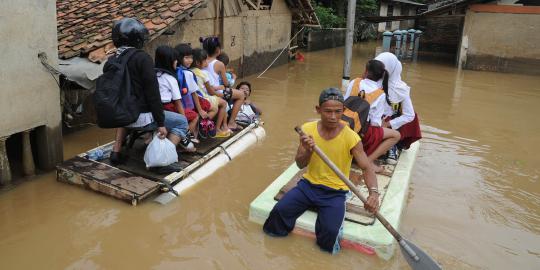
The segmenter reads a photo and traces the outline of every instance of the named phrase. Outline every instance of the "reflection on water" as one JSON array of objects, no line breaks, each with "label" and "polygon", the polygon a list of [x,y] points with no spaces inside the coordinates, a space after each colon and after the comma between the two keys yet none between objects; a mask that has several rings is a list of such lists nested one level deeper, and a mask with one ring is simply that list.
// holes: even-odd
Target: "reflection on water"
[{"label": "reflection on water", "polygon": [[[292,162],[299,140],[291,128],[317,116],[314,107],[319,90],[340,84],[343,49],[334,49],[306,54],[305,61],[270,69],[261,79],[248,78],[254,86],[253,100],[264,109],[267,134],[266,140],[250,150],[175,201],[165,206],[147,202],[136,207],[98,194],[56,182],[54,173],[43,175],[11,191],[0,194],[0,257],[3,269],[119,269],[131,267],[137,269],[302,269],[327,268],[368,269],[409,269],[400,254],[387,262],[347,250],[334,257],[319,251],[313,240],[295,235],[282,239],[269,238],[262,233],[261,226],[247,221],[249,203]],[[539,156],[540,132],[536,117],[540,112],[540,77],[456,70],[451,65],[434,62],[405,63],[403,79],[411,85],[413,102],[421,118],[424,138],[412,176],[412,181],[400,231],[431,254],[448,269],[533,269],[540,265],[540,213]],[[68,157],[113,139],[111,131],[90,128],[65,137],[65,152]],[[354,48],[353,74],[362,74],[364,62],[374,55],[374,43],[363,43]]]}]

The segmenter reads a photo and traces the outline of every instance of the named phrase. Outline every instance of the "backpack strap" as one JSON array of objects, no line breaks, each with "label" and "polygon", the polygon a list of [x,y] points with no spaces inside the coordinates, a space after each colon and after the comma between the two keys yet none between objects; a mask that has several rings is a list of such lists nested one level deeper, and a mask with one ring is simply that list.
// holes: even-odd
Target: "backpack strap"
[{"label": "backpack strap", "polygon": [[126,65],[131,58],[136,52],[141,51],[138,49],[132,48],[128,48],[130,49],[127,49],[118,56],[120,63],[123,63],[121,64]]},{"label": "backpack strap", "polygon": [[352,89],[351,90],[350,96],[358,96],[360,91],[360,81],[363,79],[359,78],[357,78],[352,81],[353,85]]},{"label": "backpack strap", "polygon": [[366,100],[370,105],[378,98],[383,94],[384,94],[384,90],[379,88],[379,89],[376,90],[370,93],[366,94],[364,94],[364,100]]}]

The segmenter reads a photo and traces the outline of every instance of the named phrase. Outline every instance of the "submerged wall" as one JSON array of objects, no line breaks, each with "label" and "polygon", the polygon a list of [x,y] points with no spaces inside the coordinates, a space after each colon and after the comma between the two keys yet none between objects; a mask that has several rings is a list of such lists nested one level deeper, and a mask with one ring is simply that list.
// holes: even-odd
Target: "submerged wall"
[{"label": "submerged wall", "polygon": [[455,59],[456,55],[457,55],[462,33],[463,21],[463,15],[444,15],[440,16],[433,16],[417,19],[416,29],[423,30],[422,38],[421,36],[419,48],[421,54],[429,54],[438,57],[442,57],[450,59]]},{"label": "submerged wall", "polygon": [[343,46],[345,45],[346,33],[346,28],[339,28],[323,29],[311,28],[308,32],[308,39],[306,51],[314,51]]},{"label": "submerged wall", "polygon": [[483,5],[472,5],[466,14],[459,56],[459,65],[466,69],[531,74],[540,74],[540,36],[538,32],[540,24],[540,7],[525,6]]},{"label": "submerged wall", "polygon": [[0,25],[0,35],[2,39],[0,50],[2,57],[0,68],[0,81],[2,85],[0,93],[0,137],[4,137],[35,128],[33,134],[34,150],[37,154],[38,166],[44,169],[52,169],[58,163],[62,161],[63,155],[62,146],[60,92],[53,76],[43,67],[38,58],[38,53],[43,52],[47,55],[49,63],[57,68],[57,36],[56,13],[56,1],[50,0],[33,1],[29,0],[5,0],[0,3],[0,17],[3,21]]}]

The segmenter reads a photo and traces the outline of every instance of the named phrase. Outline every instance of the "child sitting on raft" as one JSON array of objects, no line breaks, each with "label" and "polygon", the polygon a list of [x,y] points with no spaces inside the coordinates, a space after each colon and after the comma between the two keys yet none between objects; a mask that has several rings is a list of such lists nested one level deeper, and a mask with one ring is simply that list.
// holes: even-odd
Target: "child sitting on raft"
[{"label": "child sitting on raft", "polygon": [[189,123],[190,130],[195,138],[191,140],[199,141],[196,138],[198,134],[198,126],[199,116],[203,119],[209,118],[207,113],[211,107],[210,102],[199,96],[199,88],[194,75],[190,68],[193,62],[193,54],[191,46],[187,44],[180,44],[175,47],[177,54],[179,66],[177,70],[178,77],[181,88],[187,88],[187,91],[182,90],[182,102],[184,106],[185,113]]},{"label": "child sitting on raft", "polygon": [[386,108],[385,104],[389,103],[388,98],[388,76],[383,63],[377,60],[369,60],[366,65],[364,79],[357,78],[350,83],[344,97],[347,98],[352,95],[361,97],[370,103],[369,113],[367,118],[369,125],[367,130],[362,138],[363,148],[375,172],[382,172],[383,168],[376,164],[374,161],[384,154],[400,140],[400,133],[390,128],[382,127],[383,117]]},{"label": "child sitting on raft", "polygon": [[211,118],[216,118],[216,125],[217,131],[215,137],[222,138],[228,137],[231,135],[231,131],[227,125],[227,115],[226,110],[227,104],[225,100],[217,96],[217,90],[211,85],[208,73],[203,69],[208,66],[207,59],[208,55],[203,49],[197,48],[193,50],[193,63],[191,69],[196,76],[198,85],[203,97],[210,102],[211,108],[207,115]]},{"label": "child sitting on raft", "polygon": [[406,83],[401,80],[402,64],[393,53],[383,52],[374,59],[383,62],[389,78],[388,83],[388,96],[389,102],[386,107],[385,111],[386,121],[383,122],[383,127],[394,129],[399,131],[401,137],[398,143],[389,151],[387,163],[396,163],[398,156],[398,149],[408,149],[410,145],[421,138],[421,134],[418,116],[415,112],[412,103],[410,95],[410,88]]},{"label": "child sitting on raft", "polygon": [[252,123],[259,118],[262,113],[259,107],[256,106],[249,98],[252,91],[251,83],[245,81],[238,83],[237,88],[245,93],[246,97],[237,116],[236,121],[239,125],[246,126]]},{"label": "child sitting on raft", "polygon": [[[176,53],[174,49],[168,46],[160,46],[156,49],[155,56],[155,70],[162,104],[164,110],[180,114],[185,116],[185,112],[181,100],[181,95],[178,83],[176,70],[178,61],[177,60]],[[187,136],[181,139],[180,144],[186,149],[190,151],[196,148],[195,147],[189,138],[189,130]],[[147,138],[145,143],[149,143],[151,138]]]},{"label": "child sitting on raft", "polygon": [[[233,102],[233,105],[230,116],[227,124],[229,129],[236,131],[243,129],[235,122],[236,117],[245,98],[245,94],[240,90],[230,88],[231,84],[226,77],[226,69],[224,64],[215,58],[221,54],[221,45],[219,39],[216,37],[200,38],[201,43],[202,41],[203,48],[208,54],[208,66],[204,69],[208,71],[210,78],[210,83],[214,88],[218,90],[218,95],[224,99],[229,103]],[[220,77],[222,81],[220,85]]]},{"label": "child sitting on raft", "polygon": [[[234,85],[237,77],[233,70],[228,67],[230,61],[228,56],[225,52],[221,52],[220,55],[218,55],[216,59],[224,64],[226,71],[226,77],[230,85]],[[220,83],[223,84],[223,81],[220,76]]]}]

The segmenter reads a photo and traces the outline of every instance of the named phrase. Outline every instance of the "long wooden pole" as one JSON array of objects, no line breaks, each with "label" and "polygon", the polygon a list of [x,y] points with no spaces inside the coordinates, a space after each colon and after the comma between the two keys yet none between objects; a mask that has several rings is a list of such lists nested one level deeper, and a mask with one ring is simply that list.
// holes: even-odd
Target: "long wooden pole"
[{"label": "long wooden pole", "polygon": [[[349,188],[364,204],[368,204],[366,198],[361,194],[359,189],[342,173],[339,169],[326,155],[316,144],[313,149],[319,156],[332,170]],[[411,257],[418,261],[419,259],[417,255],[412,248],[408,246],[406,242],[403,238],[383,216],[377,211],[374,214],[381,223],[392,235]],[[306,135],[299,126],[295,127],[295,131],[301,136]]]}]

